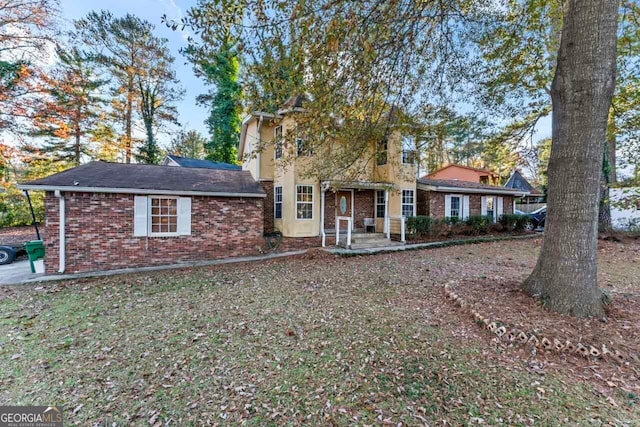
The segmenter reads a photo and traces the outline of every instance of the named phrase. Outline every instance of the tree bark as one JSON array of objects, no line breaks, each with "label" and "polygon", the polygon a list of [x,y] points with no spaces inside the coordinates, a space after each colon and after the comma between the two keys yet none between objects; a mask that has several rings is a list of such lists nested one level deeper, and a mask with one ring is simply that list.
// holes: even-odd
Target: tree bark
[{"label": "tree bark", "polygon": [[566,0],[564,4],[564,20],[556,70],[552,86],[552,146],[548,170],[549,186],[545,236],[536,267],[523,284],[523,289],[532,295],[538,296],[546,307],[553,311],[583,317],[604,315],[602,296],[597,284],[597,236],[599,189],[602,166],[603,143],[606,139],[607,119],[615,84],[616,58],[616,42],[618,3],[614,0]]}]

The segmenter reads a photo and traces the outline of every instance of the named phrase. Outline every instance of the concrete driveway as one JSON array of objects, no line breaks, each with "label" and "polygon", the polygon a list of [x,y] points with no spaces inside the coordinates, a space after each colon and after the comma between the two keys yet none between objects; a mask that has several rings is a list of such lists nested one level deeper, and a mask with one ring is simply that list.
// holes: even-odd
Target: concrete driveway
[{"label": "concrete driveway", "polygon": [[30,279],[32,279],[43,276],[43,274],[37,274],[31,272],[29,260],[25,255],[16,259],[13,263],[5,265],[0,265],[0,285],[4,285],[24,283]]}]

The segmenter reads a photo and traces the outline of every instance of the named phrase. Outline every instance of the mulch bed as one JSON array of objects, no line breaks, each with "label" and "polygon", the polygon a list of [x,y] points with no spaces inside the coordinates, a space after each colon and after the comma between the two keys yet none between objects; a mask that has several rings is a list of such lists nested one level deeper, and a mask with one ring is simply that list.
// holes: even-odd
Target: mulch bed
[{"label": "mulch bed", "polygon": [[620,351],[625,357],[625,362],[620,364],[609,358],[583,358],[573,354],[546,351],[527,344],[522,345],[509,342],[506,337],[499,338],[488,330],[483,331],[486,338],[505,350],[510,357],[529,358],[560,364],[569,369],[584,373],[591,373],[609,387],[619,387],[636,395],[640,394],[640,308],[640,293],[613,293],[611,303],[607,308],[607,317],[603,319],[584,319],[565,316],[545,310],[542,305],[521,290],[519,282],[496,278],[457,281],[450,284],[450,289],[462,298],[470,306],[464,309],[458,309],[469,323],[475,323],[468,313],[473,309],[479,312],[482,316],[506,325],[508,329],[514,327],[528,334],[535,334],[538,338],[547,337],[552,341],[554,337],[563,342],[570,340],[573,344],[582,343],[600,348],[603,343],[610,349]]}]

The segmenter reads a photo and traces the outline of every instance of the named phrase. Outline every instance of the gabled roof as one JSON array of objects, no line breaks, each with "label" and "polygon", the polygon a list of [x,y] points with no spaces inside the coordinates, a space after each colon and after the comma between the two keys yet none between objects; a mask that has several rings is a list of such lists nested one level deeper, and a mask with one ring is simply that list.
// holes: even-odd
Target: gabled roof
[{"label": "gabled roof", "polygon": [[174,166],[178,166],[190,168],[222,169],[231,170],[242,170],[241,166],[231,164],[222,162],[218,162],[207,160],[189,158],[172,155],[167,155],[162,165],[173,166],[168,163],[174,162]]},{"label": "gabled roof", "polygon": [[232,197],[265,197],[265,193],[248,171],[234,170],[178,167],[155,165],[114,163],[99,161],[95,161],[43,178],[19,185],[21,189],[54,191],[93,192],[137,194],[161,194]]},{"label": "gabled roof", "polygon": [[543,194],[542,192],[531,185],[526,179],[518,170],[514,170],[504,187],[522,190],[529,192],[532,195],[539,195]]},{"label": "gabled roof", "polygon": [[446,169],[453,167],[461,168],[481,173],[485,173],[493,176],[497,176],[497,174],[496,174],[490,170],[471,167],[457,164],[450,164],[448,165],[443,167],[427,175],[427,177],[430,177]]},{"label": "gabled roof", "polygon": [[518,196],[526,195],[529,192],[521,190],[490,185],[467,181],[455,180],[444,180],[428,178],[428,175],[417,180],[418,187],[428,191],[445,192],[475,193],[492,194],[504,194]]}]

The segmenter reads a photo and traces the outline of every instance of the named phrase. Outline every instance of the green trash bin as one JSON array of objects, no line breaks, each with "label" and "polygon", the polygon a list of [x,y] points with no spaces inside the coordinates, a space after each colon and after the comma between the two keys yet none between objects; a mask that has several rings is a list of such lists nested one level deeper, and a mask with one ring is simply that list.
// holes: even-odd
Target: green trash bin
[{"label": "green trash bin", "polygon": [[32,241],[26,242],[24,246],[30,261],[31,272],[35,273],[34,261],[44,258],[45,254],[45,248],[42,240],[34,240]]}]

